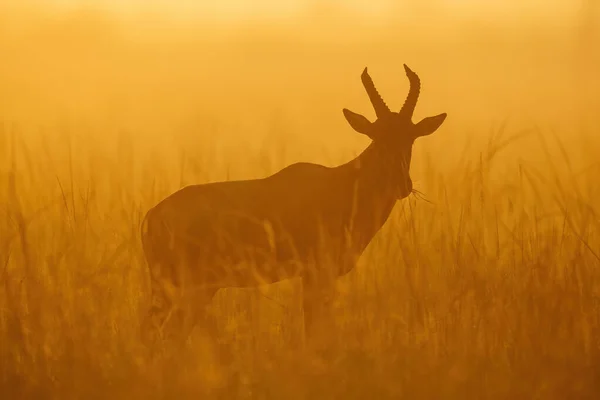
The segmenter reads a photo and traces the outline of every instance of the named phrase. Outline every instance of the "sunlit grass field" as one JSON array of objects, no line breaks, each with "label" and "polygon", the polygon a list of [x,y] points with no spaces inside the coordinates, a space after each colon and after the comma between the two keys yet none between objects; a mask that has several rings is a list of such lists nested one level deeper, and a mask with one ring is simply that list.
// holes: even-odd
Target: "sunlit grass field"
[{"label": "sunlit grass field", "polygon": [[[495,45],[449,39],[439,50],[430,41],[419,44],[396,32],[390,41],[352,38],[357,46],[342,47],[334,34],[324,44],[311,37],[300,46],[291,36],[239,36],[234,44],[209,44],[206,37],[160,42],[157,32],[141,44],[83,16],[12,41],[0,37],[1,53],[11,55],[0,67],[0,373],[0,398],[81,398],[432,399],[596,399],[600,390],[600,122],[593,112],[598,79],[583,85],[591,91],[578,97],[577,79],[566,73],[571,66],[552,62],[554,56],[568,54],[566,42],[544,40],[537,46],[502,42],[496,35],[484,37]],[[421,194],[402,200],[352,272],[338,281],[333,345],[319,354],[303,347],[300,282],[288,281],[253,289],[222,289],[210,306],[218,322],[220,346],[227,348],[231,357],[216,363],[214,347],[198,336],[192,337],[183,353],[167,350],[151,358],[137,334],[149,298],[149,277],[139,238],[141,220],[148,209],[177,189],[195,183],[264,177],[297,160],[337,165],[357,155],[368,143],[343,122],[342,107],[373,116],[358,77],[366,63],[387,104],[400,106],[407,86],[400,68],[405,61],[421,75],[423,89],[417,111],[420,117],[448,111],[448,120],[437,133],[416,143],[410,175]],[[497,66],[489,54],[508,63]]]},{"label": "sunlit grass field", "polygon": [[[63,142],[29,148],[15,128],[2,129],[2,194],[0,317],[1,387],[7,398],[132,398],[180,398],[219,394],[238,398],[594,398],[600,383],[600,223],[598,216],[600,166],[590,153],[588,170],[571,171],[568,155],[548,162],[548,171],[541,172],[523,161],[514,161],[495,172],[495,159],[503,146],[517,146],[506,126],[490,132],[491,141],[474,159],[469,157],[449,171],[437,171],[432,159],[421,159],[421,173],[413,177],[430,202],[410,196],[398,204],[389,222],[368,248],[357,268],[339,282],[336,314],[336,345],[319,357],[301,349],[301,312],[298,282],[285,282],[256,289],[226,289],[216,295],[212,307],[219,321],[220,337],[234,355],[226,366],[213,363],[211,348],[201,341],[191,341],[185,356],[149,358],[136,334],[148,294],[148,278],[139,240],[139,224],[145,210],[173,190],[188,183],[236,177],[228,168],[227,157],[190,150],[169,166],[157,155],[136,158],[133,146],[122,136],[111,155],[64,132]],[[278,150],[266,148],[237,162],[250,166],[253,175],[263,176],[286,164],[286,160],[268,164]],[[522,132],[533,140],[547,145],[544,132]],[[62,147],[63,157],[53,157]]]}]

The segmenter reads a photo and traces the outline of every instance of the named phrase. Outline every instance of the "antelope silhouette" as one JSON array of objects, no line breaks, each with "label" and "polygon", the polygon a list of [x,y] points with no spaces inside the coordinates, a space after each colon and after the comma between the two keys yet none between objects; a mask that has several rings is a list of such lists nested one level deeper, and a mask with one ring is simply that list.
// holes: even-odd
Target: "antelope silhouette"
[{"label": "antelope silhouette", "polygon": [[261,179],[219,182],[187,186],[169,196],[148,211],[142,223],[142,241],[151,276],[152,303],[142,329],[156,329],[164,333],[167,327],[188,333],[206,313],[206,307],[220,287],[250,287],[296,277],[302,280],[305,337],[309,338],[320,311],[330,305],[335,279],[351,271],[364,250],[386,221],[397,201],[408,196],[413,190],[409,171],[412,147],[416,138],[431,134],[439,128],[446,118],[446,113],[426,118],[414,125],[412,117],[420,92],[420,78],[404,64],[410,84],[408,96],[399,112],[392,112],[380,96],[365,67],[361,79],[377,116],[376,122],[344,108],[343,115],[354,130],[367,136],[373,141],[360,155],[344,164],[334,167],[302,162],[289,165],[273,175]]}]

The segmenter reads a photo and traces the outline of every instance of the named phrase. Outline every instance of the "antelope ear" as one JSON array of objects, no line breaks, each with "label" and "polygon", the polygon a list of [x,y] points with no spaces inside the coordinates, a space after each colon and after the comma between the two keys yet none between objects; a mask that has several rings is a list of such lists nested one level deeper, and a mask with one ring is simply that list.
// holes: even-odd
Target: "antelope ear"
[{"label": "antelope ear", "polygon": [[366,135],[372,138],[372,124],[367,118],[362,115],[353,112],[349,110],[344,108],[343,113],[346,119],[353,129],[358,132]]},{"label": "antelope ear", "polygon": [[425,118],[419,122],[415,125],[416,129],[416,137],[425,136],[429,135],[436,131],[439,128],[446,118],[447,114],[443,113],[436,116],[429,117]]}]

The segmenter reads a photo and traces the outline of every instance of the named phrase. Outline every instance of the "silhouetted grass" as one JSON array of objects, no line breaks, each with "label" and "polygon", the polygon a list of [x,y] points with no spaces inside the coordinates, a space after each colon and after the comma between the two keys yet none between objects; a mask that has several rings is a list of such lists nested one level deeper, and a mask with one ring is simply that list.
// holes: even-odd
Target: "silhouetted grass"
[{"label": "silhouetted grass", "polygon": [[[452,168],[441,170],[434,158],[415,153],[419,171],[412,174],[417,188],[429,203],[412,196],[398,204],[388,224],[373,242],[354,271],[340,280],[336,308],[337,340],[324,355],[301,350],[301,308],[295,281],[254,289],[221,291],[212,302],[223,340],[233,354],[227,366],[212,364],[211,346],[195,337],[184,355],[164,355],[152,360],[138,341],[137,329],[148,291],[148,277],[138,237],[140,219],[149,206],[185,183],[270,174],[287,163],[282,142],[245,154],[233,164],[223,161],[227,156],[198,148],[172,149],[137,155],[134,136],[125,134],[112,147],[86,144],[85,133],[50,132],[64,141],[29,146],[18,128],[5,126],[0,133],[0,367],[0,393],[5,398],[195,398],[199,396],[237,398],[558,398],[595,398],[600,388],[600,186],[600,168],[591,149],[572,159],[573,142],[567,147],[551,132],[535,130],[511,134],[505,125],[492,132],[488,145],[468,150]],[[534,164],[525,157],[496,160],[504,149],[520,146],[520,139],[534,141],[546,159]]]}]

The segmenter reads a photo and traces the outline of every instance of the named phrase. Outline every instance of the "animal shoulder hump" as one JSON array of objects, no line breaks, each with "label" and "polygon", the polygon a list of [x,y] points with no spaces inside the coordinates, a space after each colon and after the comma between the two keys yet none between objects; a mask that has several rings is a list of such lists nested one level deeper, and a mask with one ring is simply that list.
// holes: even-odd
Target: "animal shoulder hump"
[{"label": "animal shoulder hump", "polygon": [[306,162],[300,162],[289,165],[278,172],[277,174],[282,173],[307,173],[322,172],[329,169],[328,167],[318,164]]},{"label": "animal shoulder hump", "polygon": [[305,162],[299,162],[287,166],[282,169],[269,177],[273,179],[291,179],[314,178],[318,178],[318,176],[331,169],[322,165],[313,163]]}]

